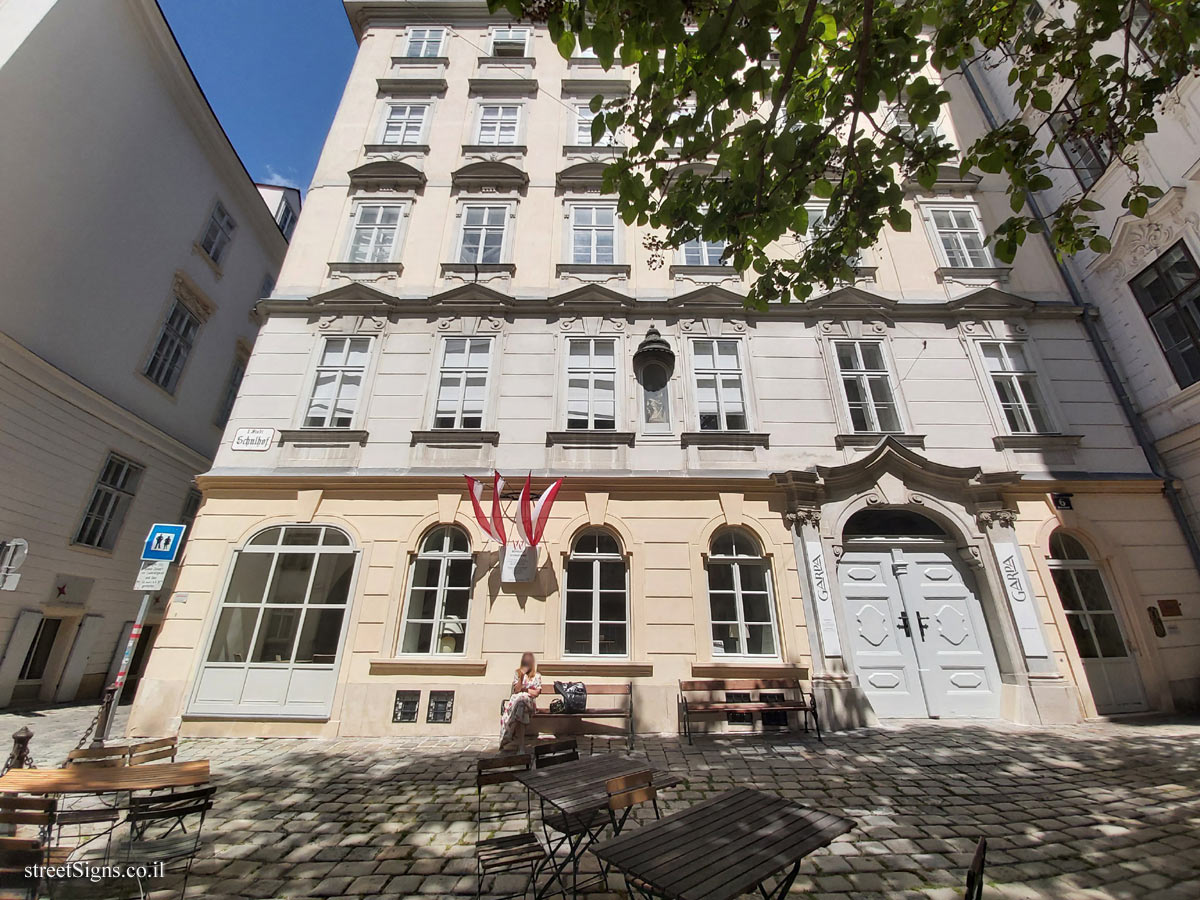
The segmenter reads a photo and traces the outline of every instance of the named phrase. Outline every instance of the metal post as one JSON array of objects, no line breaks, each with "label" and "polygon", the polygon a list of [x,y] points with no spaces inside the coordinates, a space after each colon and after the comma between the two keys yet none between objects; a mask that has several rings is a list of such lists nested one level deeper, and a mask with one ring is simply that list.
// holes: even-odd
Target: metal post
[{"label": "metal post", "polygon": [[29,743],[34,733],[25,725],[12,734],[13,746],[6,769],[23,768],[30,767],[31,759],[29,752]]},{"label": "metal post", "polygon": [[143,624],[149,608],[151,597],[150,593],[144,593],[141,604],[130,634],[126,649],[116,678],[110,689],[112,693],[111,703],[102,726],[98,724],[93,746],[100,745],[107,739],[117,712],[118,706],[135,648],[142,631]]}]

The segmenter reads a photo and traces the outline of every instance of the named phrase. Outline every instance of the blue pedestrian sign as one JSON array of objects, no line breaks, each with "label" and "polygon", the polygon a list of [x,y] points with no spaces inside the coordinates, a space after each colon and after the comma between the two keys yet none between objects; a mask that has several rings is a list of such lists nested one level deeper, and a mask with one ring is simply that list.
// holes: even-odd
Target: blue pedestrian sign
[{"label": "blue pedestrian sign", "polygon": [[153,524],[146,539],[141,557],[142,561],[150,561],[173,562],[182,543],[182,539],[187,526],[180,524]]}]

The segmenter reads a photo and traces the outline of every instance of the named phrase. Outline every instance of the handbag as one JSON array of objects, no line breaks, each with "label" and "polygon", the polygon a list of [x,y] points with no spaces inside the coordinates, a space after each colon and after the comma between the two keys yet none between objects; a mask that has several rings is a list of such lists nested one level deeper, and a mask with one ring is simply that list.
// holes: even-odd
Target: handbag
[{"label": "handbag", "polygon": [[587,703],[586,685],[581,682],[570,682],[554,681],[554,690],[563,697],[564,712],[571,713],[581,713],[586,709]]},{"label": "handbag", "polygon": [[552,714],[564,714],[566,710],[564,702],[561,698],[557,698],[552,700],[549,707],[549,712]]}]

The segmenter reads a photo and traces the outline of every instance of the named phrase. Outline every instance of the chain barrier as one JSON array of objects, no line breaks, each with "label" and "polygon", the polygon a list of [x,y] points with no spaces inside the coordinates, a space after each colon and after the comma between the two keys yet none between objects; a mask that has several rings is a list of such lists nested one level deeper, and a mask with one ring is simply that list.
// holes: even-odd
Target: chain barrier
[{"label": "chain barrier", "polygon": [[4,773],[13,768],[37,768],[33,758],[29,751],[29,743],[34,734],[25,725],[12,734],[13,746],[0,774]]}]

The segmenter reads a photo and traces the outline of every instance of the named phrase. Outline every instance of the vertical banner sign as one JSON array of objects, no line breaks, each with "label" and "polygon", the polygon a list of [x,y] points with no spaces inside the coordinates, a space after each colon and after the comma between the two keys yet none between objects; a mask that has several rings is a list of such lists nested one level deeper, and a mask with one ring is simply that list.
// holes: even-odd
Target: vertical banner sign
[{"label": "vertical banner sign", "polygon": [[1018,545],[1009,541],[994,541],[993,546],[1000,568],[1000,572],[1006,594],[1016,624],[1025,657],[1048,657],[1035,600]]},{"label": "vertical banner sign", "polygon": [[840,657],[842,654],[826,567],[820,540],[804,540],[805,553],[808,563],[810,580],[814,594],[823,651],[826,657]]}]

